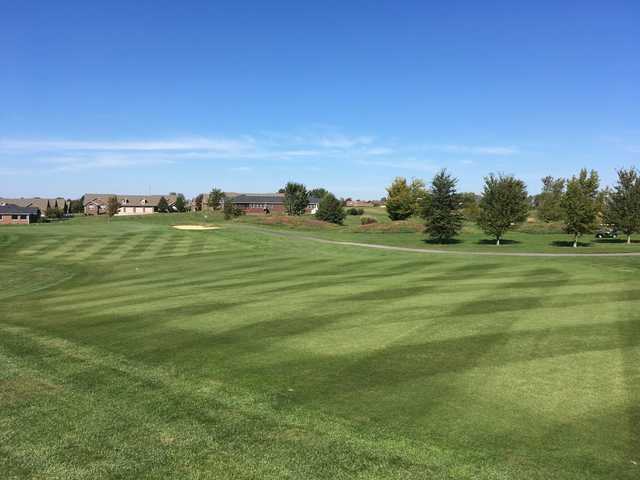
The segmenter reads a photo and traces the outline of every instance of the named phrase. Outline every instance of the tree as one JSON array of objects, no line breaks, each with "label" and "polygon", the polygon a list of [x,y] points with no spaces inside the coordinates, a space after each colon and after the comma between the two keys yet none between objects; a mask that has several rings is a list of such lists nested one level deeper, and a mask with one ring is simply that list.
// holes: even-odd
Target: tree
[{"label": "tree", "polygon": [[204,195],[202,194],[198,194],[195,198],[195,209],[196,211],[200,211],[202,210]]},{"label": "tree", "polygon": [[167,201],[165,197],[163,196],[159,199],[157,207],[157,212],[162,213],[168,213],[169,209],[169,206]]},{"label": "tree", "polygon": [[321,199],[315,217],[321,220],[341,225],[345,219],[346,215],[342,202],[336,198],[333,194],[327,192]]},{"label": "tree", "polygon": [[330,193],[329,191],[323,188],[315,188],[309,191],[309,197],[317,198],[318,199],[322,199],[326,194]]},{"label": "tree", "polygon": [[176,199],[175,206],[178,212],[185,212],[186,210],[186,200],[183,194],[181,193],[176,196]]},{"label": "tree", "polygon": [[212,189],[208,196],[207,205],[214,210],[219,210],[225,197],[224,192],[220,189],[216,188],[212,188]]},{"label": "tree", "polygon": [[472,192],[461,192],[462,212],[465,219],[473,222],[477,222],[480,212],[479,204],[480,196]]},{"label": "tree", "polygon": [[599,208],[600,198],[598,191],[599,187],[599,178],[597,172],[592,170],[589,174],[586,169],[582,169],[578,176],[574,176],[566,182],[566,187],[561,203],[565,216],[565,231],[574,236],[573,246],[578,247],[578,238],[585,233],[592,231],[595,227],[596,220]]},{"label": "tree", "polygon": [[285,185],[284,192],[284,207],[288,215],[303,215],[309,202],[309,195],[304,185],[299,183],[289,182]]},{"label": "tree", "polygon": [[242,215],[246,212],[237,206],[236,206],[230,199],[224,202],[223,211],[224,216],[225,220],[229,220]]},{"label": "tree", "polygon": [[480,212],[478,220],[478,224],[486,234],[493,236],[496,240],[496,245],[500,245],[500,240],[509,229],[516,225],[525,221],[529,210],[528,195],[524,182],[509,175],[498,175],[490,174],[485,180],[484,190],[480,203]]},{"label": "tree", "polygon": [[442,243],[449,241],[461,231],[463,225],[462,202],[462,196],[456,192],[457,179],[453,177],[443,169],[434,176],[430,190],[426,194],[422,202],[423,207],[421,213],[425,221],[425,233],[429,234],[430,238],[435,241]]},{"label": "tree", "polygon": [[409,187],[412,197],[414,205],[413,210],[413,215],[419,212],[423,201],[427,195],[427,190],[424,181],[420,179],[413,178]]},{"label": "tree", "polygon": [[547,176],[542,179],[543,186],[541,193],[536,197],[535,201],[537,208],[537,214],[540,219],[547,223],[556,221],[560,221],[563,217],[562,201],[565,185],[565,179],[561,178],[555,178],[551,176]]},{"label": "tree", "polygon": [[404,220],[412,216],[415,211],[415,199],[414,194],[408,184],[406,179],[402,177],[397,177],[387,189],[388,195],[386,201],[386,207],[389,218],[394,221],[399,220]]},{"label": "tree", "polygon": [[83,213],[84,211],[84,197],[80,197],[82,198],[75,200],[71,200],[69,203],[69,213],[74,214],[79,213]]},{"label": "tree", "polygon": [[109,220],[115,215],[117,214],[120,208],[120,204],[118,200],[117,196],[113,196],[108,199],[106,208],[106,212],[108,216]]},{"label": "tree", "polygon": [[631,235],[640,231],[640,176],[635,168],[626,169],[622,169],[617,172],[618,176],[617,184],[607,197],[606,206],[606,218],[608,223],[614,224],[616,228],[623,232],[627,237],[627,243],[631,244]]}]

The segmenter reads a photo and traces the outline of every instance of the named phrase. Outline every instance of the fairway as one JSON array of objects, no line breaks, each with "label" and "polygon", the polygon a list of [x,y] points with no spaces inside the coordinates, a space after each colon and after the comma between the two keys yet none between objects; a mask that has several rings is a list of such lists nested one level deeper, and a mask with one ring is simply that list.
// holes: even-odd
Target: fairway
[{"label": "fairway", "polygon": [[259,228],[230,222],[217,230],[190,231],[171,228],[163,215],[152,218],[81,218],[55,224],[0,227],[0,470],[2,478],[91,479],[113,478],[274,479],[640,479],[640,257],[512,257],[422,254],[322,243],[294,235],[273,235]]}]

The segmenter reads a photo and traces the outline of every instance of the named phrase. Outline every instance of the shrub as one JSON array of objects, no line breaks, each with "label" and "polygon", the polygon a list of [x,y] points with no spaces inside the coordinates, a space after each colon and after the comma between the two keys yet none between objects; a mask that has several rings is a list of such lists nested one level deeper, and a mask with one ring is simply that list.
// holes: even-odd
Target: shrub
[{"label": "shrub", "polygon": [[360,221],[362,225],[366,225],[371,224],[378,223],[378,222],[375,218],[367,216],[362,216],[364,217],[361,217]]},{"label": "shrub", "polygon": [[327,193],[321,200],[315,215],[317,219],[328,222],[341,225],[346,215],[342,206],[342,204],[332,193]]},{"label": "shrub", "polygon": [[347,210],[347,214],[350,215],[356,216],[363,215],[364,213],[364,209],[360,208],[356,208],[352,207]]},{"label": "shrub", "polygon": [[232,203],[234,202],[227,200],[229,201],[225,201],[223,208],[223,212],[225,220],[229,220],[240,216],[245,214],[244,210]]}]

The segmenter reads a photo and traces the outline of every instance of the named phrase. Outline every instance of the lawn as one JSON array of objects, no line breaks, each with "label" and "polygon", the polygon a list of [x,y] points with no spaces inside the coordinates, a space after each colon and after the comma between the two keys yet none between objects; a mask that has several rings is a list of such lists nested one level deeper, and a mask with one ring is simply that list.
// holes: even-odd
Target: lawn
[{"label": "lawn", "polygon": [[[268,233],[283,227],[258,225],[254,218],[222,223],[218,231],[178,231],[168,223],[208,222],[220,219],[193,214],[144,218],[82,218],[56,224],[0,227],[0,470],[2,478],[91,479],[113,478],[312,479],[638,479],[640,468],[640,257],[485,257],[413,254],[316,243],[297,235],[280,236]],[[369,237],[348,227],[308,227],[319,235],[338,238]],[[377,233],[391,244],[417,241],[419,234]],[[453,248],[493,248],[466,240]],[[527,242],[503,246],[524,252]],[[601,245],[591,251],[620,245]]]}]

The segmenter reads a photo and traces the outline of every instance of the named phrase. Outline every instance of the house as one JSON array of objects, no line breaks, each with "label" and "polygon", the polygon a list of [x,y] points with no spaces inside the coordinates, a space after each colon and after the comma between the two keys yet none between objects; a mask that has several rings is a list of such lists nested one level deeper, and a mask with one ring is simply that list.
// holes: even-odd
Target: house
[{"label": "house", "polygon": [[[209,193],[202,193],[202,203],[201,208],[203,211],[212,210],[212,208],[208,206]],[[224,197],[221,202],[220,207],[221,209],[224,205],[225,200],[231,199],[242,194],[234,192],[224,192]],[[191,201],[190,207],[192,211],[197,211],[197,207],[196,203],[197,197],[196,195]]]},{"label": "house", "polygon": [[60,212],[64,212],[66,207],[68,209],[69,205],[67,200],[61,197],[51,198],[33,197],[31,198],[0,198],[0,205],[13,205],[23,207],[37,208],[42,216],[46,216],[48,208],[57,208]]},{"label": "house", "polygon": [[177,211],[175,204],[177,199],[177,195],[138,195],[116,194],[96,194],[88,193],[84,195],[83,207],[85,215],[99,215],[107,213],[107,206],[109,199],[115,196],[117,198],[120,205],[117,215],[121,216],[128,215],[139,215],[152,214],[157,212],[159,201],[163,196],[167,202],[170,210]]},{"label": "house", "polygon": [[[240,194],[231,199],[232,202],[246,213],[265,213],[284,212],[284,194],[280,193],[275,193],[257,194],[251,193],[249,194]],[[306,209],[306,213],[316,214],[320,200],[314,197],[310,197],[309,202]]]},{"label": "house", "polygon": [[13,204],[2,204],[0,207],[0,225],[15,224],[29,224],[37,221],[40,216],[40,209],[33,207],[24,207]]}]

